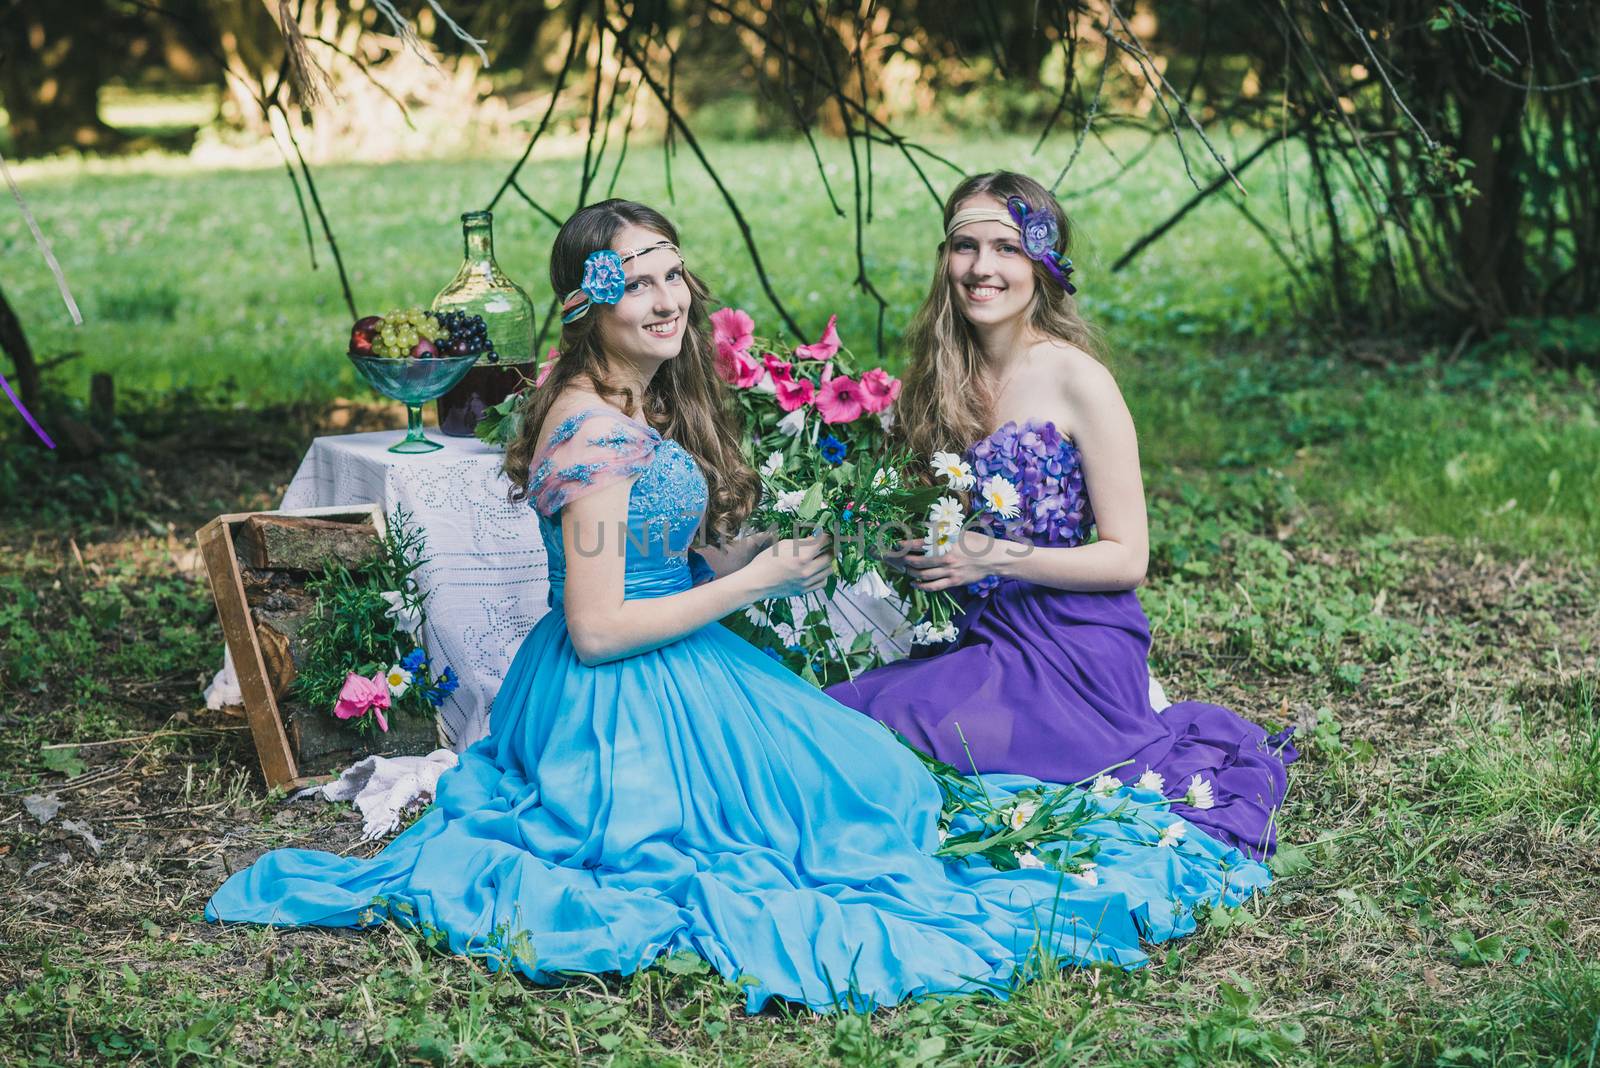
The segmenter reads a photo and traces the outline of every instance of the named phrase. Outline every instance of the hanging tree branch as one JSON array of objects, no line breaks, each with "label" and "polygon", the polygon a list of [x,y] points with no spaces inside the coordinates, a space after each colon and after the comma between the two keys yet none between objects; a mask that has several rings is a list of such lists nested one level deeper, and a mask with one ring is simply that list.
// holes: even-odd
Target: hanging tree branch
[{"label": "hanging tree branch", "polygon": [[800,327],[776,293],[767,274],[751,229],[738,204],[705,154],[670,94],[651,74],[645,61],[625,38],[617,36],[618,47],[633,65],[666,112],[669,125],[675,128],[714,184],[737,224],[764,292],[789,329],[797,337],[803,335]]}]

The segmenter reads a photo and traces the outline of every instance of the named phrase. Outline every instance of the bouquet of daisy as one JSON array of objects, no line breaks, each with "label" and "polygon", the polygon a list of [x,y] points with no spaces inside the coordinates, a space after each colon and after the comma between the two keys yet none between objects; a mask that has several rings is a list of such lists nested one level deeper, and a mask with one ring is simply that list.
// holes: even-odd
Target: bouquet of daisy
[{"label": "bouquet of daisy", "polygon": [[1215,806],[1214,782],[1196,773],[1177,795],[1168,795],[1164,776],[1148,768],[1130,783],[1104,771],[1090,779],[1071,785],[1042,784],[1013,792],[993,787],[913,748],[938,783],[942,796],[937,855],[954,862],[980,856],[998,870],[1051,869],[1064,873],[1083,886],[1098,885],[1096,857],[1109,830],[1118,838],[1156,848],[1180,848],[1189,825],[1169,811],[1174,803],[1205,811]]},{"label": "bouquet of daisy", "polygon": [[420,643],[426,594],[418,587],[413,575],[423,562],[424,535],[410,525],[402,509],[389,518],[380,551],[372,563],[355,570],[335,564],[306,588],[316,599],[303,659],[294,682],[295,695],[314,708],[328,708],[336,718],[350,722],[359,733],[390,730],[388,716],[397,713],[432,716],[460,683],[452,668],[433,665]]}]

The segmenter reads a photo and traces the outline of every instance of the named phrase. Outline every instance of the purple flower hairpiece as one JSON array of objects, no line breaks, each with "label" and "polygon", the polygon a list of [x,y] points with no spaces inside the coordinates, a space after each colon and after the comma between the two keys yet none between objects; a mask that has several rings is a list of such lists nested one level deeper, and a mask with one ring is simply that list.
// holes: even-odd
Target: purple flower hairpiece
[{"label": "purple flower hairpiece", "polygon": [[1047,209],[1034,211],[1021,196],[1010,196],[1007,201],[1007,207],[1021,234],[1024,250],[1028,257],[1042,264],[1050,275],[1070,294],[1076,294],[1076,287],[1069,281],[1074,269],[1070,259],[1063,258],[1055,247],[1059,237],[1059,229],[1054,213]]}]

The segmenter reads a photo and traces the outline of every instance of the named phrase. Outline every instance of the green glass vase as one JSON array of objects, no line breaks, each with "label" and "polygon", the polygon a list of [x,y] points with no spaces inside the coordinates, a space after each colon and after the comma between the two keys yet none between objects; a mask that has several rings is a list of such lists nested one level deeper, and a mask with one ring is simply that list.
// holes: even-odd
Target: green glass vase
[{"label": "green glass vase", "polygon": [[465,259],[453,280],[436,295],[430,309],[436,313],[457,312],[482,316],[494,351],[438,400],[439,431],[452,436],[471,436],[484,410],[502,401],[534,377],[535,308],[523,289],[508,277],[496,263],[493,246],[492,213],[485,211],[462,214]]}]

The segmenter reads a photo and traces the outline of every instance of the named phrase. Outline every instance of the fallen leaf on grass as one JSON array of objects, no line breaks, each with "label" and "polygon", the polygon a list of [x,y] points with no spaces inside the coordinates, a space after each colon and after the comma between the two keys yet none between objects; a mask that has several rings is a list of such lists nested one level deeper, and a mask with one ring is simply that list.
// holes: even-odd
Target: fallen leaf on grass
[{"label": "fallen leaf on grass", "polygon": [[30,795],[24,798],[23,805],[26,811],[38,821],[41,826],[48,824],[60,810],[63,804],[56,793],[47,795]]}]

